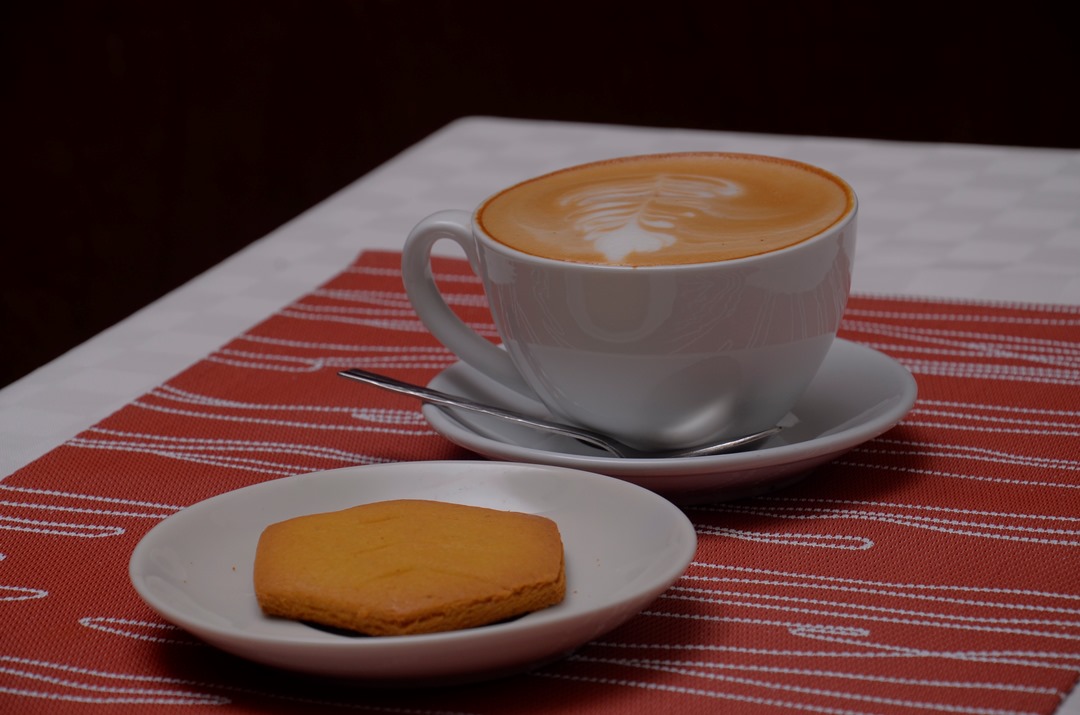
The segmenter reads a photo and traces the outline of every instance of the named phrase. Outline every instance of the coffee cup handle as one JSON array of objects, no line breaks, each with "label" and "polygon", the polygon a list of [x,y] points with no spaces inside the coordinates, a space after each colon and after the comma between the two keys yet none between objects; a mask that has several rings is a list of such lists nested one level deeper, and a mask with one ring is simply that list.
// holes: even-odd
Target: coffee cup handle
[{"label": "coffee cup handle", "polygon": [[479,275],[477,248],[471,230],[471,214],[465,211],[449,210],[436,213],[421,221],[412,231],[405,242],[402,258],[402,278],[407,295],[421,321],[434,337],[466,363],[507,387],[525,395],[534,395],[531,389],[527,387],[506,351],[498,347],[466,325],[451,309],[435,283],[431,267],[431,252],[436,242],[446,239],[456,242],[463,250],[474,272]]}]

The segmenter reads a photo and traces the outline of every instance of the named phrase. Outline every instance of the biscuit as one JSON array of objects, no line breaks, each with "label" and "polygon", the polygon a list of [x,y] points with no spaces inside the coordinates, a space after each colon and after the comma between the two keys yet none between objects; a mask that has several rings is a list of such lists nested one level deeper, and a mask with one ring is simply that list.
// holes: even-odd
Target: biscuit
[{"label": "biscuit", "polygon": [[566,589],[563,547],[557,524],[543,516],[425,500],[390,500],[330,512],[299,517],[269,525],[259,537],[254,566],[254,586],[259,605],[265,614],[378,636],[429,633],[488,625],[562,602]]}]

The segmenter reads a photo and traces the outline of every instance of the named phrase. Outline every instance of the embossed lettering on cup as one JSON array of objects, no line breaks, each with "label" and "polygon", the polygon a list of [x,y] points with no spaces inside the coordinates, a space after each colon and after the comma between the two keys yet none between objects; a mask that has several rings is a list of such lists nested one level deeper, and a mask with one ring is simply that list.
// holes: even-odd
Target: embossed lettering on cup
[{"label": "embossed lettering on cup", "polygon": [[[467,363],[513,389],[537,396],[556,417],[603,431],[641,448],[686,446],[760,430],[782,419],[805,390],[835,337],[849,292],[855,240],[856,196],[843,180],[819,168],[790,160],[746,154],[696,153],[628,157],[572,167],[517,184],[490,197],[472,213],[445,210],[423,220],[411,233],[403,251],[403,278],[412,304],[431,333]],[[468,328],[453,313],[431,278],[430,251],[443,238],[459,243],[483,284],[504,350]]]}]

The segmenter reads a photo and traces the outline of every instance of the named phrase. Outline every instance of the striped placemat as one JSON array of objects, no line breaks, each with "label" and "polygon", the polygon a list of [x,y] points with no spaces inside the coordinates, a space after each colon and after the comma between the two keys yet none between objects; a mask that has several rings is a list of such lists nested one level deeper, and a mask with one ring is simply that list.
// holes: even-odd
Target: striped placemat
[{"label": "striped placemat", "polygon": [[[637,618],[558,662],[528,674],[464,687],[411,691],[366,689],[274,672],[217,651],[162,621],[138,599],[128,580],[126,563],[146,530],[186,505],[244,485],[342,466],[400,461],[477,458],[431,431],[414,400],[375,390],[344,389],[337,370],[354,365],[425,383],[454,360],[417,321],[400,284],[398,253],[371,252],[329,282],[55,450],[0,482],[0,712],[192,711],[237,712],[505,713],[510,712],[628,713],[733,711],[1051,713],[1077,680],[1080,658],[1080,308],[1062,306],[973,303],[853,296],[841,335],[892,355],[915,373],[920,389],[917,405],[898,427],[829,464],[795,486],[761,497],[687,509],[699,532],[699,553],[684,577]],[[480,287],[462,260],[440,259],[436,271],[466,321],[494,335]]]}]

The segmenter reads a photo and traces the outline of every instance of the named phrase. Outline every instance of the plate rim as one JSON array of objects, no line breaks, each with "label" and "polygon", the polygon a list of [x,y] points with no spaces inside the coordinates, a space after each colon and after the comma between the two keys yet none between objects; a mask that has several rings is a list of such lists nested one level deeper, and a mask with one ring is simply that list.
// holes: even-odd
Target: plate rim
[{"label": "plate rim", "polygon": [[[217,639],[242,641],[249,646],[269,646],[296,649],[297,657],[314,650],[343,654],[367,654],[412,652],[455,645],[498,643],[509,639],[528,638],[542,631],[563,628],[566,623],[587,623],[611,611],[625,611],[649,593],[655,598],[681,577],[696,555],[697,535],[692,522],[678,506],[645,488],[588,471],[553,465],[483,460],[432,460],[395,462],[344,467],[270,480],[226,491],[195,503],[167,517],[147,531],[135,546],[128,561],[129,580],[142,601],[160,617],[219,649],[250,660],[260,661],[223,645]],[[145,566],[160,538],[201,513],[219,508],[235,499],[283,488],[286,481],[290,487],[301,482],[343,478],[361,480],[373,470],[435,470],[444,465],[484,470],[482,480],[500,479],[509,472],[544,471],[553,476],[586,480],[612,494],[628,488],[637,500],[645,499],[655,509],[667,513],[665,519],[679,535],[678,559],[673,559],[640,589],[592,605],[583,610],[564,613],[540,611],[515,620],[474,629],[392,637],[334,638],[312,628],[307,637],[277,637],[213,623],[158,597],[145,582],[152,575]],[[387,680],[415,680],[406,673],[395,676],[380,673],[367,676],[362,672],[351,672],[344,676],[358,681],[369,677]],[[469,671],[451,667],[437,678],[467,675]],[[638,608],[605,630],[610,630],[640,612]],[[278,666],[318,675],[320,670],[282,666]],[[589,639],[573,642],[576,647],[599,635],[595,632]],[[382,497],[373,501],[398,497]]]}]

